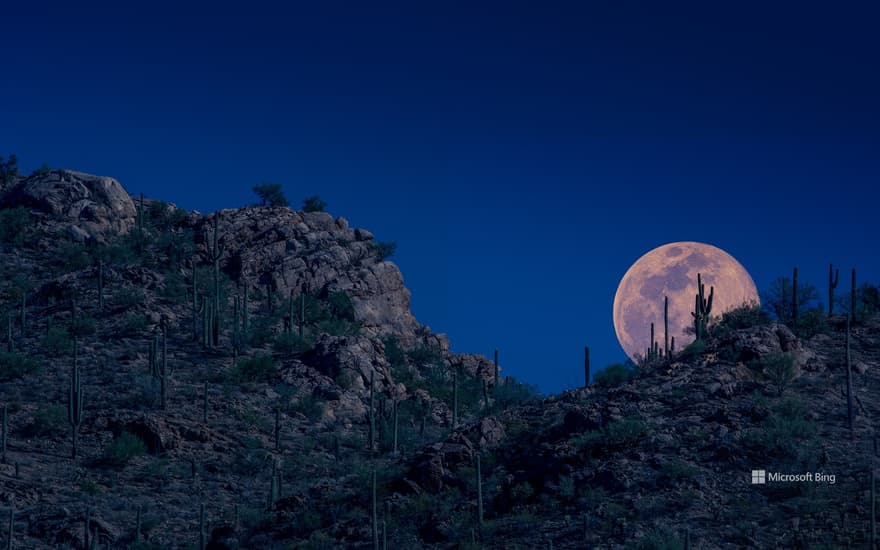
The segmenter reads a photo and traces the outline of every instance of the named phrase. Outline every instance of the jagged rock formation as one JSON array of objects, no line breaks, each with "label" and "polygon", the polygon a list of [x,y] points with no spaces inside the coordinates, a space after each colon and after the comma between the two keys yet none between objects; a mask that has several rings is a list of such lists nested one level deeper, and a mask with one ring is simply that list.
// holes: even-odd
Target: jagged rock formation
[{"label": "jagged rock formation", "polygon": [[135,225],[136,213],[134,202],[118,181],[109,177],[102,177],[69,170],[55,170],[22,179],[5,193],[2,204],[6,206],[28,206],[51,215],[55,220],[64,223],[68,235],[77,242],[101,238],[109,234],[118,235],[128,232]]}]

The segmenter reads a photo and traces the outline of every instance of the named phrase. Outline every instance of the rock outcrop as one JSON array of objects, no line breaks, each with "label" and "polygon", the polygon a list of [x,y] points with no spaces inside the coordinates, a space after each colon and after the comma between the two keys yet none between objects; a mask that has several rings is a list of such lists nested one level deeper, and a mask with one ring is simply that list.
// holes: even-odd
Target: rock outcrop
[{"label": "rock outcrop", "polygon": [[74,240],[82,242],[91,239],[102,239],[109,235],[119,235],[129,232],[136,222],[137,210],[130,196],[118,181],[110,177],[97,176],[69,170],[54,170],[20,180],[6,192],[2,200],[4,206],[27,206],[43,212],[66,224],[68,235]]}]

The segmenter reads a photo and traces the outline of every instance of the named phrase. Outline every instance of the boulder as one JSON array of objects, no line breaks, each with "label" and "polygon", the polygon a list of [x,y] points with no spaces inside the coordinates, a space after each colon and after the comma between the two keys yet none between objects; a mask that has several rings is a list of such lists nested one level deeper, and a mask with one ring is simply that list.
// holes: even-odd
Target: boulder
[{"label": "boulder", "polygon": [[33,176],[22,180],[5,195],[2,201],[4,206],[27,206],[46,213],[58,219],[72,224],[68,230],[75,240],[83,239],[85,234],[97,240],[108,234],[125,234],[134,227],[137,215],[135,204],[120,183],[116,179],[67,170],[53,170],[46,173]]}]

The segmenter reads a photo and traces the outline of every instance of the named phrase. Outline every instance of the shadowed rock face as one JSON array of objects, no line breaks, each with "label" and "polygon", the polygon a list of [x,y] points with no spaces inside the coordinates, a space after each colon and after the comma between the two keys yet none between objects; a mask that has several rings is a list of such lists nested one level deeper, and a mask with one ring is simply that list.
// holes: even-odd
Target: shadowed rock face
[{"label": "shadowed rock face", "polygon": [[54,170],[47,173],[23,179],[11,189],[3,201],[4,206],[28,206],[46,213],[62,221],[69,222],[68,233],[74,240],[82,241],[91,238],[99,239],[106,234],[123,234],[131,230],[136,220],[137,212],[133,200],[116,179],[67,170]]},{"label": "shadowed rock face", "polygon": [[[420,326],[410,311],[410,292],[404,287],[402,274],[395,264],[380,260],[373,247],[372,236],[368,231],[351,229],[343,217],[335,218],[324,212],[296,212],[284,207],[253,207],[220,212],[219,244],[227,250],[221,263],[233,278],[245,281],[262,289],[268,288],[285,296],[299,296],[304,283],[309,293],[343,291],[351,298],[356,320],[361,323],[367,336],[391,333],[398,334],[405,344],[415,343]],[[203,251],[212,245],[211,236],[214,214],[196,221],[196,233]]]}]

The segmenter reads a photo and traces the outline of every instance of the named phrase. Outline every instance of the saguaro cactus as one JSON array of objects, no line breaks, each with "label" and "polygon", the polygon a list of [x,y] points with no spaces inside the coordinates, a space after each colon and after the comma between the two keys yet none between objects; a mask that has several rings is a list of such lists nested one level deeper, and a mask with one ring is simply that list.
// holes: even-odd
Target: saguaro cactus
[{"label": "saguaro cactus", "polygon": [[168,368],[167,355],[167,327],[164,319],[161,324],[161,333],[162,337],[161,350],[161,358],[159,366],[158,377],[160,381],[160,391],[161,401],[160,405],[162,410],[165,410],[167,405],[167,392],[171,374]]},{"label": "saguaro cactus", "polygon": [[98,287],[98,305],[100,310],[103,311],[104,307],[104,286],[103,275],[104,267],[103,260],[99,260],[98,265],[97,271]]},{"label": "saguaro cactus", "polygon": [[399,416],[398,401],[395,399],[393,402],[393,435],[392,452],[396,455],[398,451],[398,432]]},{"label": "saguaro cactus", "polygon": [[191,289],[192,295],[193,333],[193,341],[197,342],[199,338],[198,331],[198,317],[202,312],[199,306],[198,297],[198,279],[197,275],[198,271],[195,260],[193,261],[192,276],[192,285]]},{"label": "saguaro cactus", "polygon": [[669,339],[668,307],[668,296],[664,296],[664,354],[667,358],[670,354]]},{"label": "saguaro cactus", "polygon": [[6,550],[13,550],[14,528],[14,507],[10,507],[9,514],[7,534],[7,539]]},{"label": "saguaro cactus", "polygon": [[303,282],[301,285],[300,299],[299,300],[300,305],[299,328],[299,336],[301,340],[304,336],[304,328],[306,320],[305,313],[305,302],[307,291],[307,283]]},{"label": "saguaro cactus", "polygon": [[[72,430],[72,458],[76,460],[78,444],[78,431],[82,422],[83,406],[83,394],[81,388],[81,382],[79,370],[74,359],[74,365],[72,369],[72,374],[69,391],[68,410],[68,420]],[[76,350],[76,339],[74,339],[74,347]]]},{"label": "saguaro cactus", "polygon": [[373,542],[374,550],[379,550],[378,523],[377,497],[376,490],[376,472],[374,467],[371,473],[371,518]]},{"label": "saguaro cactus", "polygon": [[212,335],[212,341],[215,345],[219,340],[221,310],[220,303],[220,260],[225,251],[225,247],[219,246],[219,222],[220,214],[218,211],[213,218],[213,244],[212,248],[208,250],[208,258],[213,264],[214,289],[213,304],[213,313],[211,329]]},{"label": "saguaro cactus", "polygon": [[494,387],[498,387],[499,383],[499,350],[495,348],[494,353]]},{"label": "saguaro cactus", "polygon": [[199,533],[200,537],[199,548],[201,550],[205,550],[207,542],[206,523],[206,518],[205,507],[204,502],[200,503],[199,522]]},{"label": "saguaro cactus", "polygon": [[203,423],[207,425],[208,405],[208,381],[205,379],[203,389]]},{"label": "saguaro cactus", "polygon": [[833,314],[834,296],[834,291],[838,285],[839,277],[839,269],[835,270],[833,268],[833,263],[829,263],[828,305],[828,314],[830,318]]},{"label": "saguaro cactus", "polygon": [[707,300],[704,291],[704,285],[702,282],[700,273],[698,273],[698,292],[695,296],[695,309],[692,315],[694,318],[694,323],[696,336],[696,340],[701,340],[705,334],[709,316],[711,312],[714,295],[714,286],[711,286],[709,295]]},{"label": "saguaro cactus", "polygon": [[798,309],[799,305],[798,300],[798,268],[794,267],[793,271],[792,286],[792,323],[796,323],[798,316]]},{"label": "saguaro cactus", "polygon": [[589,387],[590,383],[591,370],[590,361],[590,351],[589,346],[584,346],[584,378],[585,382],[584,387]]},{"label": "saguaro cactus", "polygon": [[478,508],[478,522],[481,527],[483,524],[483,497],[482,492],[481,469],[481,460],[478,452],[476,455],[476,478],[477,486]]},{"label": "saguaro cactus", "polygon": [[454,371],[452,381],[452,401],[453,399],[452,408],[452,426],[453,430],[457,428],[458,422],[458,394],[457,373],[458,372]]},{"label": "saguaro cactus", "polygon": [[852,379],[851,356],[851,348],[850,344],[851,338],[851,329],[850,316],[847,316],[845,344],[846,377],[847,395],[848,426],[852,437],[854,434],[854,415],[853,396]]},{"label": "saguaro cactus", "polygon": [[851,299],[850,314],[852,318],[853,323],[857,322],[857,312],[856,307],[857,303],[856,296],[856,269],[853,267],[851,275]]},{"label": "saguaro cactus", "polygon": [[7,460],[6,454],[7,434],[7,405],[4,403],[2,411],[2,435],[0,435],[0,457],[2,457],[2,462],[5,464]]},{"label": "saguaro cactus", "polygon": [[369,429],[368,440],[368,451],[373,452],[375,448],[375,433],[376,429],[375,414],[375,395],[374,370],[371,370],[370,377],[369,411],[368,412]]}]

